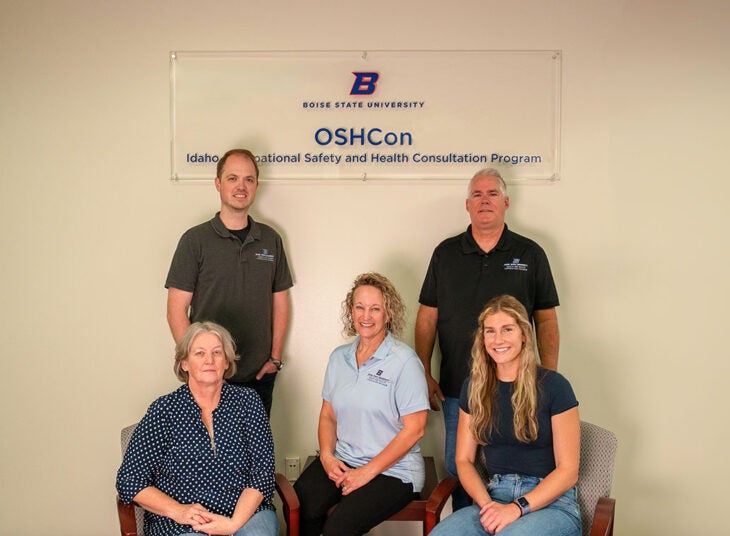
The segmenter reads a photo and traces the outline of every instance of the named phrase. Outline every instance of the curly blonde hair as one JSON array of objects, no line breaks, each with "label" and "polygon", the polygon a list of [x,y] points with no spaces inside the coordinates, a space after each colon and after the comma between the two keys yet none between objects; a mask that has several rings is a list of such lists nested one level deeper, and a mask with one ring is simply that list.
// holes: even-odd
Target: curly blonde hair
[{"label": "curly blonde hair", "polygon": [[484,336],[484,323],[486,318],[499,312],[504,312],[513,318],[521,330],[525,340],[520,355],[521,361],[511,398],[511,404],[514,411],[513,425],[516,438],[520,441],[527,443],[537,439],[538,427],[536,414],[537,408],[537,388],[536,384],[537,364],[533,331],[526,309],[515,297],[503,295],[491,299],[486,305],[480,315],[471,352],[472,360],[470,385],[468,395],[468,403],[471,414],[470,430],[477,442],[482,445],[487,444],[495,429],[498,408],[496,399],[499,386],[496,364],[486,351]]},{"label": "curly blonde hair", "polygon": [[362,286],[371,286],[380,290],[383,296],[385,311],[389,319],[386,327],[394,336],[399,337],[405,326],[405,315],[406,309],[404,304],[400,295],[388,278],[376,272],[369,272],[358,275],[353,283],[351,288],[342,304],[342,310],[341,317],[343,324],[343,333],[347,336],[355,336],[356,332],[352,315],[353,300],[355,291]]}]

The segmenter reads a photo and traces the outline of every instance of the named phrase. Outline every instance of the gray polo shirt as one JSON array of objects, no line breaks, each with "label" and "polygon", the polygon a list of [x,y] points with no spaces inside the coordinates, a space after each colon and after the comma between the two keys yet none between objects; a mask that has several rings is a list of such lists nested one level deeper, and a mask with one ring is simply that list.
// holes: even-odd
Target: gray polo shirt
[{"label": "gray polo shirt", "polygon": [[271,355],[272,331],[272,293],[289,289],[293,284],[281,238],[271,227],[257,222],[249,217],[249,233],[244,243],[226,229],[218,213],[211,220],[190,229],[182,236],[172,260],[165,286],[193,293],[190,311],[190,321],[214,321],[226,327],[231,333],[237,345],[237,352],[241,357],[236,375],[231,380],[239,382],[250,381]]}]

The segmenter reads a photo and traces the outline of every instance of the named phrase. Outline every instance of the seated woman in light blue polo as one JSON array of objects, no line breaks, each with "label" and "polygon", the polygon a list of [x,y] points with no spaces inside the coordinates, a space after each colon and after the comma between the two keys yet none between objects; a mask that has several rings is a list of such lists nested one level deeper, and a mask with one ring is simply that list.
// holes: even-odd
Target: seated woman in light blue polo
[{"label": "seated woman in light blue polo", "polygon": [[[405,325],[405,308],[398,293],[388,279],[378,273],[366,273],[357,277],[343,304],[343,321],[346,335],[358,335],[352,343],[336,348],[331,355],[326,371],[318,432],[320,455],[302,474],[294,486],[300,499],[301,536],[362,535],[406,506],[423,487],[425,472],[419,442],[424,433],[429,405],[424,369],[414,350],[395,338]],[[335,505],[337,509],[327,518],[328,510]]]},{"label": "seated woman in light blue polo", "polygon": [[[473,500],[473,505],[459,510],[437,525],[431,536],[483,536],[497,533],[501,536],[580,536],[581,523],[575,485],[579,476],[580,426],[577,401],[569,382],[559,373],[537,366],[532,327],[525,309],[518,300],[510,296],[498,296],[487,303],[480,316],[473,346],[471,374],[462,387],[456,450],[456,465],[461,484]],[[489,477],[485,483],[475,467],[476,452]]]}]

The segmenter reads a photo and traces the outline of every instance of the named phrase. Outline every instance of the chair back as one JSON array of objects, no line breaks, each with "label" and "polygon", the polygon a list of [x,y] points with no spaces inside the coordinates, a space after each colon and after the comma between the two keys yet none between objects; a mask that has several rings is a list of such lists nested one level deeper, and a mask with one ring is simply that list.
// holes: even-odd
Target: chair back
[{"label": "chair back", "polygon": [[610,496],[617,444],[617,437],[611,432],[591,423],[581,421],[581,436],[580,463],[578,483],[578,502],[581,510],[582,528],[583,536],[589,536],[593,520],[595,508],[599,498]]},{"label": "chair back", "polygon": [[[122,456],[124,456],[134,431],[136,428],[138,423],[122,428],[121,435],[121,448]],[[135,505],[135,514],[137,530],[137,536],[144,536],[144,509]]]}]

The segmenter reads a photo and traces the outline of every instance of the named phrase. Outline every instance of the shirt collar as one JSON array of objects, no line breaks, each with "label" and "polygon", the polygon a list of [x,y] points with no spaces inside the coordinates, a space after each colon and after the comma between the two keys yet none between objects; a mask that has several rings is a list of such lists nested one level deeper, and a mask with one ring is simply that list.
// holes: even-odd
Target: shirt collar
[{"label": "shirt collar", "polygon": [[[462,236],[461,241],[462,250],[464,254],[468,254],[481,253],[482,251],[478,244],[476,242],[472,234],[472,225],[470,224],[465,232]],[[507,224],[505,223],[499,240],[493,250],[504,250],[508,249],[510,239]]]},{"label": "shirt collar", "polygon": [[[388,331],[383,341],[373,355],[368,359],[373,362],[385,359],[389,353],[394,343],[394,338],[390,332]],[[346,354],[348,362],[357,370],[356,352],[360,339],[359,334],[350,346]]]},{"label": "shirt collar", "polygon": [[[195,409],[200,412],[200,408],[194,398],[188,384],[183,384],[179,389],[184,399]],[[231,394],[231,386],[224,381],[221,392],[221,396],[218,405],[214,410],[215,411],[224,407]]]},{"label": "shirt collar", "polygon": [[197,403],[196,403],[187,383],[182,385],[179,389],[180,393],[187,403],[192,404],[193,407],[198,408]]},{"label": "shirt collar", "polygon": [[[233,234],[226,228],[220,218],[220,211],[215,214],[215,216],[209,221],[217,234],[224,238],[235,238]],[[248,218],[249,236],[255,240],[261,240],[261,231],[260,227],[254,219],[249,214]]]}]

